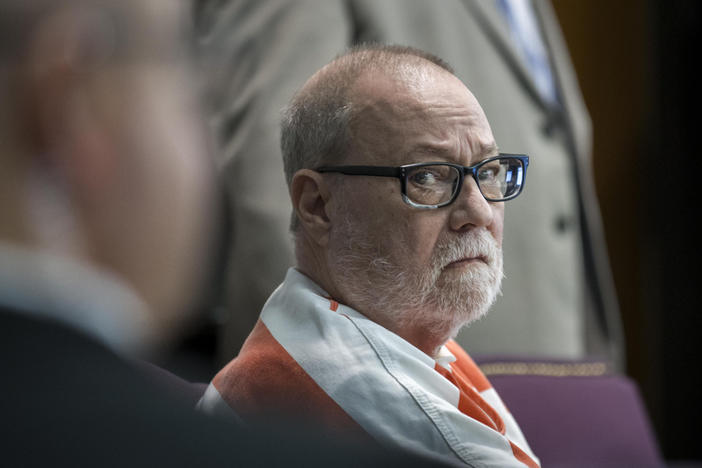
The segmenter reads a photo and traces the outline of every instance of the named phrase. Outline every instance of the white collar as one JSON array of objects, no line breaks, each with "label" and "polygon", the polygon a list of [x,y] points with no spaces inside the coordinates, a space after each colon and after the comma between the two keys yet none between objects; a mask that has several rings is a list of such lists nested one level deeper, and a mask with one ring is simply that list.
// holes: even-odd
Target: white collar
[{"label": "white collar", "polygon": [[119,353],[131,355],[144,355],[153,339],[154,328],[148,317],[146,305],[131,288],[113,274],[70,258],[13,244],[0,242],[0,304],[31,316],[60,321],[93,337]]},{"label": "white collar", "polygon": [[456,358],[449,350],[445,345],[442,345],[434,358],[435,362],[439,365],[443,367],[448,370],[451,370],[450,363],[455,362]]}]

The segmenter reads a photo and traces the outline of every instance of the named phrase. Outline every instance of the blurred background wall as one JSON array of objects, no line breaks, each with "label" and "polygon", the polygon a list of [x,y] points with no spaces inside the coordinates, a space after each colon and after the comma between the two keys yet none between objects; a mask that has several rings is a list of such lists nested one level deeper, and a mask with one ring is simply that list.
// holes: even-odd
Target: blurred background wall
[{"label": "blurred background wall", "polygon": [[614,2],[603,0],[574,1],[554,0],[554,5],[570,50],[594,128],[594,171],[627,341],[627,372],[639,385],[655,426],[666,458],[670,460],[702,459],[702,445],[698,443],[697,423],[702,419],[701,379],[702,339],[698,252],[700,239],[696,222],[701,211],[697,170],[701,153],[699,141],[702,104],[697,67],[700,60],[700,29],[702,25],[702,3],[695,0],[621,0]]}]

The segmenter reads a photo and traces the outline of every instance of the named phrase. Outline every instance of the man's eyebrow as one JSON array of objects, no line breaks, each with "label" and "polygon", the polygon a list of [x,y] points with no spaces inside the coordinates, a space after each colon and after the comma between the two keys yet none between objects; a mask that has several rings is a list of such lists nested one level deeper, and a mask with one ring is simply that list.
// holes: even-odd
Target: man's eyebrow
[{"label": "man's eyebrow", "polygon": [[[428,154],[446,159],[451,159],[454,153],[451,148],[434,144],[419,144],[411,149],[409,153],[411,155],[415,154],[424,155]],[[484,159],[490,157],[499,155],[499,149],[495,141],[487,144],[479,143],[478,151],[473,157]]]},{"label": "man's eyebrow", "polygon": [[499,149],[496,143],[493,142],[488,144],[480,144],[479,154],[485,158],[493,156],[497,156],[499,153]]},{"label": "man's eyebrow", "polygon": [[452,152],[450,148],[444,146],[431,144],[419,144],[411,149],[410,154],[429,154],[446,158],[448,158],[451,156]]}]

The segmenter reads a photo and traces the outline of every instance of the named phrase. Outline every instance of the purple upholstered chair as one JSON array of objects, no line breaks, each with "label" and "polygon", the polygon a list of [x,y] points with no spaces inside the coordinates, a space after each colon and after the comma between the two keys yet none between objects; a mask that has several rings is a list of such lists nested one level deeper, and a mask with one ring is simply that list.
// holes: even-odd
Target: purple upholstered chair
[{"label": "purple upholstered chair", "polygon": [[635,383],[627,377],[608,373],[606,363],[594,361],[541,361],[502,357],[475,357],[478,363],[517,420],[535,454],[540,458],[543,467],[643,467],[664,466],[655,435]]},{"label": "purple upholstered chair", "polygon": [[[594,361],[542,361],[503,357],[475,357],[478,363],[517,420],[531,447],[541,461],[543,467],[660,467],[664,465],[653,430],[635,384],[625,376],[609,374],[605,363]],[[206,389],[206,383],[191,383],[155,365],[143,361],[142,366],[147,376],[168,392],[194,406]]]}]

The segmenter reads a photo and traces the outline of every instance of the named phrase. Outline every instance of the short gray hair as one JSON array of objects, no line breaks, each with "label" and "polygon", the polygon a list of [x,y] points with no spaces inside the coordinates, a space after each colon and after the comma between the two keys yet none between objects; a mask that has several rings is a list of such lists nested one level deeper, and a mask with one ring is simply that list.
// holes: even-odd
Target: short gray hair
[{"label": "short gray hair", "polygon": [[[289,187],[295,173],[302,169],[313,169],[322,165],[338,164],[346,158],[351,147],[350,123],[354,115],[352,89],[358,78],[366,72],[379,71],[392,75],[403,76],[409,68],[422,68],[432,64],[454,74],[452,67],[439,57],[412,47],[380,44],[360,44],[349,49],[313,75],[295,95],[288,106],[283,111],[281,125],[281,146],[286,180]],[[292,232],[297,231],[297,218],[293,212],[291,227]]]}]

